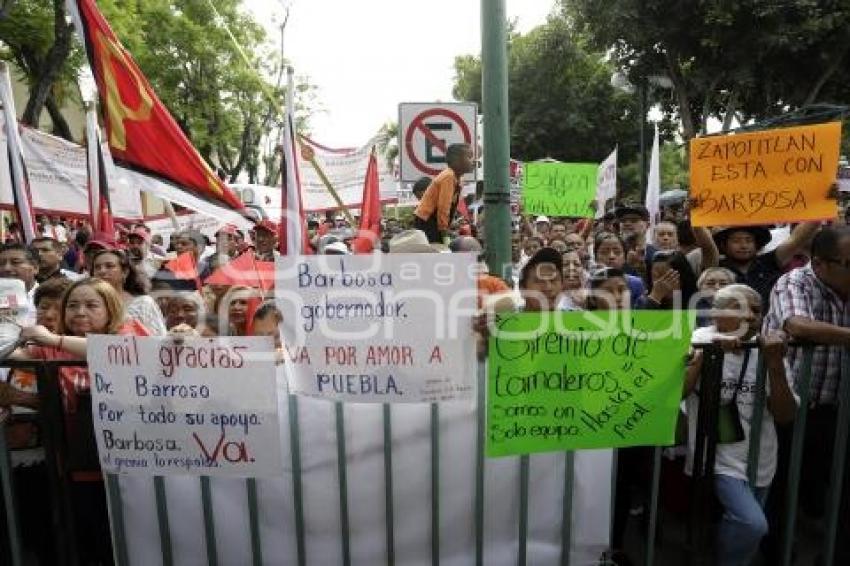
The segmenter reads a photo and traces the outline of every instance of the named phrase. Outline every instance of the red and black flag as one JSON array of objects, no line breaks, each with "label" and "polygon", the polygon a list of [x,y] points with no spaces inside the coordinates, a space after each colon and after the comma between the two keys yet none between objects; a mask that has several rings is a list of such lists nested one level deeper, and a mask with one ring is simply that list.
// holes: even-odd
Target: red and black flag
[{"label": "red and black flag", "polygon": [[123,47],[98,9],[94,0],[67,0],[69,11],[85,47],[86,54],[100,94],[101,108],[109,149],[115,161],[144,173],[158,176],[175,184],[193,195],[229,209],[242,210],[243,206],[240,200],[217,176],[193,146],[155,93],[130,54]]}]

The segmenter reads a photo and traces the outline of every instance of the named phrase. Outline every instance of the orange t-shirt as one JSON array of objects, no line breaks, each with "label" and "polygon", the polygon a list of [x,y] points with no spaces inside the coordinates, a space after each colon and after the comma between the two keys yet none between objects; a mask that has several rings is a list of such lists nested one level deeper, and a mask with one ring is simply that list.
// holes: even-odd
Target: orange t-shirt
[{"label": "orange t-shirt", "polygon": [[452,205],[454,204],[455,194],[460,194],[461,186],[452,168],[446,168],[435,177],[427,189],[415,211],[415,215],[423,221],[428,220],[433,214],[437,214],[437,227],[439,231],[448,231],[451,220],[450,216]]}]

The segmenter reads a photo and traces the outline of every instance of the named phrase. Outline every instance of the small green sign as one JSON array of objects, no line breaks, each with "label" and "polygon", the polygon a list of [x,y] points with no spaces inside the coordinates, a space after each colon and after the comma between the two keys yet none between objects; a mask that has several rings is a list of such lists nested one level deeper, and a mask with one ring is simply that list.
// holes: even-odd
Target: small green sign
[{"label": "small green sign", "polygon": [[528,214],[540,214],[550,216],[580,217],[593,218],[596,212],[590,205],[595,199],[598,168],[598,164],[590,163],[529,162],[523,165],[522,203],[524,212]]}]

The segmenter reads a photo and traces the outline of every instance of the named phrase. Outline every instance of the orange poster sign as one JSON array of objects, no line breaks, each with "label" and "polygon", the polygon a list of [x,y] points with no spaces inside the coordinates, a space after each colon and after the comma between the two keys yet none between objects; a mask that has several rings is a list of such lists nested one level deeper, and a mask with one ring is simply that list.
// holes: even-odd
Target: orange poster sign
[{"label": "orange poster sign", "polygon": [[690,143],[691,219],[693,226],[757,225],[831,219],[837,215],[836,201],[829,198],[830,187],[836,181],[841,133],[841,122],[830,123],[693,139]]}]

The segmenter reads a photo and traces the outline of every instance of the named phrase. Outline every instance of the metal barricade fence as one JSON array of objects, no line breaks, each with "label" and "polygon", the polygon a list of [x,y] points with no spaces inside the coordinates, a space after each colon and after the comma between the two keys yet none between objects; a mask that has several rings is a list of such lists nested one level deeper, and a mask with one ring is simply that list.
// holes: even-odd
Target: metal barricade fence
[{"label": "metal barricade fence", "polygon": [[[39,414],[48,472],[52,531],[57,552],[57,564],[73,566],[79,563],[75,541],[75,528],[69,492],[70,472],[62,400],[57,378],[59,367],[87,365],[85,361],[4,361],[4,367],[27,369],[36,372],[40,403]],[[723,356],[719,347],[705,347],[694,466],[694,475],[688,527],[693,538],[688,552],[693,563],[704,563],[711,554],[710,513],[711,480],[714,464]],[[802,370],[796,384],[800,402],[793,428],[781,565],[791,566],[806,422],[810,403],[811,368],[814,346],[804,348]],[[850,350],[844,350],[839,393],[839,408],[830,477],[831,496],[827,505],[826,539],[823,545],[823,564],[831,564],[835,553],[850,417]],[[299,398],[290,394],[288,398],[296,556],[298,565],[312,564],[306,550],[299,422]],[[351,560],[346,447],[345,404],[335,403],[335,425],[342,563],[347,566]],[[0,435],[0,477],[6,522],[7,553],[12,565],[24,565],[19,524],[13,486],[9,452],[4,429]],[[484,565],[485,513],[484,479],[487,467],[484,448],[486,430],[484,410],[477,410],[474,511],[474,555],[476,564]],[[383,443],[386,564],[396,564],[394,523],[393,466],[391,405],[383,405]],[[430,522],[432,565],[440,562],[440,515],[439,404],[431,405],[430,443],[433,455],[430,462],[431,491]],[[125,513],[116,476],[105,474],[104,481],[109,505],[114,557],[119,566],[130,564],[125,527]],[[663,447],[652,448],[652,469],[646,538],[641,564],[655,565],[662,454]],[[748,476],[752,485],[758,468],[762,417],[765,409],[766,371],[760,359],[749,441]],[[518,546],[516,564],[523,565],[528,562],[529,456],[519,457],[519,518],[516,527]],[[573,453],[566,453],[561,523],[561,565],[569,565],[572,535]],[[162,564],[174,564],[166,493],[162,476],[153,478]],[[260,565],[271,559],[263,556],[256,479],[245,479],[252,564]],[[219,565],[210,478],[199,477],[207,563]],[[485,407],[485,369],[479,364],[477,407]],[[608,563],[605,554],[598,564]]]}]

